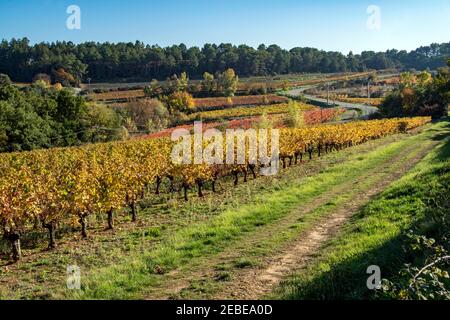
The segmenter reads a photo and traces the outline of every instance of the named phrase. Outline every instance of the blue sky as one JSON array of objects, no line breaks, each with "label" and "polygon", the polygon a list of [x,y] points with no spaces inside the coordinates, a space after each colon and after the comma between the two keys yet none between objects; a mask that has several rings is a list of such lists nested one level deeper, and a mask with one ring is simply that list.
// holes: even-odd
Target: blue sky
[{"label": "blue sky", "polygon": [[[205,43],[215,43],[228,42],[235,44],[246,44],[256,47],[261,43],[270,44],[277,44],[287,49],[297,46],[308,46],[326,50],[358,53],[364,50],[384,50],[392,48],[411,50],[422,45],[427,45],[433,42],[450,42],[450,0],[314,0],[167,0],[163,1],[145,0],[0,0],[0,38],[9,39],[13,37],[27,37],[33,42],[64,40],[76,42],[90,41],[111,42],[140,40],[148,44],[158,44],[162,46],[183,43],[189,46],[195,45],[201,46]],[[67,7],[74,4],[81,8],[81,30],[70,30],[66,29]],[[365,26],[369,16],[366,11],[369,5],[378,5],[381,10],[381,30],[370,30]]]}]

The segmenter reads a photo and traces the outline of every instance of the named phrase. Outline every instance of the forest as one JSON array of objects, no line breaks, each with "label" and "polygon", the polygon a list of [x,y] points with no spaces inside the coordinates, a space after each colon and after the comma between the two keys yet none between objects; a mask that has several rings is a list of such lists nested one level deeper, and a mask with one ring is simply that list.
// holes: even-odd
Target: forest
[{"label": "forest", "polygon": [[31,44],[28,38],[4,40],[0,43],[0,73],[8,74],[13,82],[31,82],[37,74],[46,74],[57,83],[63,70],[70,75],[61,78],[68,79],[67,84],[75,86],[82,82],[91,82],[125,80],[148,81],[152,79],[163,80],[175,74],[186,72],[194,79],[202,76],[204,72],[217,73],[232,67],[240,76],[261,76],[294,73],[327,73],[361,71],[372,69],[379,70],[393,68],[404,70],[417,69],[415,70],[435,69],[445,66],[446,59],[450,54],[450,42],[421,47],[410,52],[395,49],[384,52],[363,51],[360,55],[350,52],[346,55],[339,52],[329,52],[312,48],[297,47],[287,51],[276,45],[261,45],[256,49],[246,45],[218,44],[206,44],[202,47],[188,47],[182,44],[165,47],[154,45],[147,45],[140,41],[125,43],[108,43],[88,42],[77,44],[70,42],[41,43]]}]

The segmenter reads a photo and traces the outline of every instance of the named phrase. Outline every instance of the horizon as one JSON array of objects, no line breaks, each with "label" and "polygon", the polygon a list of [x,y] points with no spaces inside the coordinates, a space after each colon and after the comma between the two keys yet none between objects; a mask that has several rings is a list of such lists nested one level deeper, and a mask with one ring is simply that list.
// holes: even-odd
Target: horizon
[{"label": "horizon", "polygon": [[[391,49],[411,51],[434,43],[446,43],[450,40],[446,34],[435,30],[450,30],[450,2],[442,0],[434,0],[426,2],[415,0],[406,4],[392,3],[392,1],[363,1],[347,0],[336,4],[329,0],[315,1],[302,1],[284,0],[275,2],[250,0],[239,4],[239,11],[234,10],[237,0],[230,0],[226,4],[217,2],[211,3],[201,0],[185,3],[179,0],[173,0],[164,4],[138,0],[131,5],[119,0],[105,2],[101,0],[91,3],[85,0],[71,1],[39,0],[31,3],[21,0],[17,1],[5,0],[0,3],[0,37],[5,40],[27,38],[31,44],[64,41],[76,44],[87,42],[132,43],[139,41],[147,45],[165,47],[177,44],[184,44],[188,47],[202,47],[208,43],[212,44],[229,43],[236,46],[243,44],[256,48],[261,44],[274,44],[287,50],[297,47],[308,47],[328,51],[359,54],[364,51],[384,52]],[[70,15],[67,11],[68,7],[74,4],[80,8],[80,29],[68,29],[65,24]],[[368,22],[371,18],[379,19],[379,25],[369,29]],[[379,16],[370,6],[376,6],[379,10]],[[117,22],[121,19],[127,22],[125,26]],[[427,17],[427,23],[421,23],[422,17]]]},{"label": "horizon", "polygon": [[316,49],[320,51],[331,52],[337,52],[347,56],[351,52],[356,55],[360,55],[364,52],[386,52],[390,50],[405,51],[409,53],[418,49],[422,47],[428,47],[435,44],[439,45],[443,44],[450,43],[450,41],[440,42],[434,42],[426,44],[422,44],[410,50],[403,49],[399,49],[394,47],[382,51],[368,50],[364,50],[360,52],[356,52],[352,50],[348,52],[344,52],[331,50],[327,50],[322,48],[305,46],[296,46],[289,48],[285,48],[276,43],[262,43],[258,45],[254,46],[243,43],[224,43],[226,42],[214,43],[215,42],[202,44],[201,46],[197,45],[189,46],[184,43],[175,43],[162,46],[156,43],[147,43],[140,40],[128,41],[119,41],[115,42],[109,41],[89,41],[75,42],[68,40],[44,41],[36,42],[32,42],[28,37],[18,38],[0,39],[0,41],[5,41],[9,42],[13,40],[17,40],[28,39],[30,46],[41,44],[45,44],[68,43],[72,43],[78,45],[89,43],[103,44],[107,43],[115,45],[123,43],[130,43],[134,44],[138,42],[142,43],[145,46],[165,48],[169,48],[173,46],[179,46],[184,45],[188,48],[196,47],[200,49],[207,45],[214,45],[219,46],[223,44],[230,44],[236,47],[243,45],[248,46],[256,50],[257,50],[259,46],[264,45],[266,48],[270,46],[275,45],[279,47],[284,50],[289,51],[296,48],[307,48]]}]

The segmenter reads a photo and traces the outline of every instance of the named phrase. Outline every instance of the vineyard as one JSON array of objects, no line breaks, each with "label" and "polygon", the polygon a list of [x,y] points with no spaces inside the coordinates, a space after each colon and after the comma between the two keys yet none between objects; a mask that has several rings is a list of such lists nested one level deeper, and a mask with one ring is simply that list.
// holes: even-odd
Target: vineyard
[{"label": "vineyard", "polygon": [[[346,111],[340,108],[329,108],[327,109],[322,109],[307,111],[303,112],[303,120],[305,125],[316,125],[334,120],[340,115]],[[203,129],[206,130],[214,128],[217,129],[248,129],[257,127],[261,121],[261,117],[256,116],[254,117],[249,117],[241,119],[235,119],[222,122],[209,122],[203,124]],[[178,129],[186,129],[190,131],[193,131],[193,125],[188,124],[166,129],[149,135],[139,136],[139,139],[154,138],[169,137],[172,133],[174,131]],[[268,119],[272,128],[285,128],[285,114],[275,114],[268,116]]]},{"label": "vineyard", "polygon": [[[349,97],[346,95],[338,95],[336,96],[334,95],[329,98],[332,100],[349,103],[356,104],[363,104],[377,107],[381,105],[384,99],[380,98],[359,98]],[[325,99],[328,97],[325,95],[320,95],[320,97]]]},{"label": "vineyard", "polygon": [[224,97],[203,98],[195,99],[194,100],[195,105],[197,109],[204,110],[219,108],[224,107],[236,106],[255,105],[269,104],[280,103],[285,103],[289,100],[287,98],[275,95],[256,95],[252,96],[237,96],[228,98]]},{"label": "vineyard", "polygon": [[347,98],[342,97],[344,98],[337,98],[338,101],[346,102],[350,103],[359,104],[364,104],[372,106],[379,106],[382,104],[383,100],[382,98],[353,98],[345,97]]},{"label": "vineyard", "polygon": [[128,90],[114,91],[98,93],[94,93],[89,95],[90,98],[96,101],[105,101],[124,100],[141,98],[145,97],[145,95],[143,89],[139,89],[135,90]]},{"label": "vineyard", "polygon": [[[196,120],[200,120],[209,121],[213,120],[222,119],[238,118],[256,116],[264,114],[280,114],[288,112],[287,104],[276,104],[274,105],[263,105],[252,107],[244,107],[230,108],[218,110],[199,112],[194,113],[189,116],[189,121]],[[317,109],[314,106],[302,103],[298,103],[298,109],[301,111],[305,111]]]},{"label": "vineyard", "polygon": [[[40,227],[48,229],[50,249],[55,246],[55,229],[64,225],[81,228],[82,237],[87,237],[87,218],[92,215],[103,215],[107,217],[109,230],[114,228],[114,213],[124,207],[129,207],[132,221],[138,220],[137,203],[150,193],[161,193],[161,185],[164,179],[170,182],[170,191],[180,186],[183,190],[186,201],[189,188],[198,187],[198,196],[203,197],[203,189],[208,181],[215,193],[215,184],[218,179],[230,176],[234,178],[234,183],[238,184],[240,174],[246,182],[250,172],[256,179],[259,165],[246,159],[246,164],[224,165],[177,165],[172,162],[171,153],[174,143],[168,138],[151,139],[91,145],[84,147],[44,150],[0,155],[0,222],[5,238],[11,242],[13,258],[18,261],[21,256],[20,240],[23,235]],[[280,129],[280,157],[283,168],[302,160],[305,156],[309,158],[363,143],[375,139],[409,130],[430,122],[429,117],[354,122],[345,124],[327,125],[297,129]],[[224,145],[223,150],[225,155],[228,146]]]},{"label": "vineyard", "polygon": [[308,111],[304,112],[304,117],[303,119],[306,125],[314,125],[331,121],[336,119],[337,117],[345,112],[345,110],[341,108],[330,108],[326,109],[321,109]]},{"label": "vineyard", "polygon": [[[136,1],[131,5],[124,1],[100,1],[0,1],[2,40],[0,46],[0,302],[18,315],[17,301],[141,301],[146,310],[172,318],[275,318],[295,312],[302,314],[309,301],[450,300],[450,43],[448,39],[450,0],[410,1],[406,7],[390,1],[367,2],[295,1],[258,2]],[[135,309],[113,304],[97,311],[116,313],[115,305],[128,314]],[[314,313],[323,310],[312,305]]]},{"label": "vineyard", "polygon": [[262,87],[269,88],[273,90],[284,90],[290,87],[295,87],[315,85],[324,83],[328,82],[341,81],[347,81],[352,79],[356,79],[366,77],[375,72],[359,72],[344,74],[334,74],[324,77],[320,77],[322,76],[311,78],[313,79],[299,80],[271,81],[260,82],[256,81],[247,83],[241,82],[238,87],[238,91],[248,91],[249,87],[262,88]]},{"label": "vineyard", "polygon": [[[285,97],[274,95],[267,95],[240,96],[230,97],[221,97],[201,98],[197,98],[193,99],[195,107],[198,111],[202,111],[215,110],[235,107],[240,106],[246,106],[276,104],[285,103],[289,100]],[[107,104],[111,107],[118,108],[126,107],[129,102],[111,102]],[[139,97],[129,98],[126,100],[134,100]]]}]

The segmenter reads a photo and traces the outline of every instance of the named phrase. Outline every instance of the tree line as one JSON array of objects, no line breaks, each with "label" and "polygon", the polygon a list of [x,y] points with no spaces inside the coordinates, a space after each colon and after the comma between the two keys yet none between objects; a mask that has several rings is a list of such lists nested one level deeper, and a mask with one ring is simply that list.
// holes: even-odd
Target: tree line
[{"label": "tree line", "polygon": [[247,45],[217,44],[206,44],[201,48],[193,46],[189,48],[183,44],[164,47],[147,45],[139,41],[127,43],[104,43],[88,42],[77,44],[70,42],[39,43],[32,45],[26,37],[22,39],[3,40],[0,44],[0,73],[8,74],[13,81],[31,82],[37,74],[46,74],[56,82],[66,81],[75,86],[80,82],[116,80],[125,78],[129,80],[145,80],[154,79],[163,80],[175,74],[186,72],[193,78],[201,78],[204,72],[215,73],[232,68],[240,76],[259,76],[294,73],[320,72],[325,73],[359,71],[370,69],[387,69],[391,68],[424,70],[445,66],[445,61],[450,55],[450,42],[421,47],[410,52],[395,49],[384,52],[365,51],[360,54],[350,53],[346,55],[339,52],[329,52],[312,48],[303,48],[297,47],[290,50],[283,49],[276,45],[261,45],[256,49]]}]

